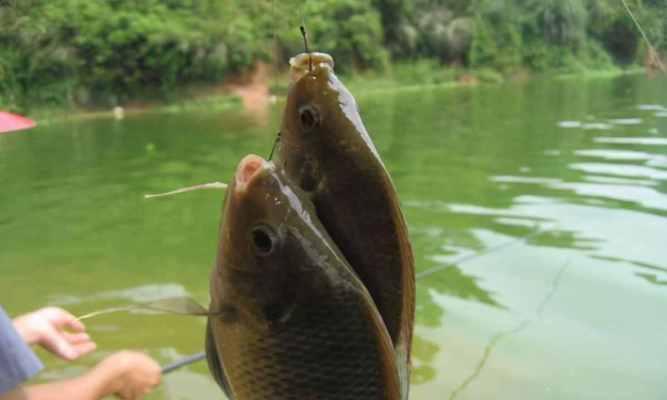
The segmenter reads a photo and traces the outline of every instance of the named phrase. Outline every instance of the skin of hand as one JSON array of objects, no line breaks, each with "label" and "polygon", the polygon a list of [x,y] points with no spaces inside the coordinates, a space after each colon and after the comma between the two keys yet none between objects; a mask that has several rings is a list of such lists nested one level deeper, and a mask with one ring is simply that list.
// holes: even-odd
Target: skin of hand
[{"label": "skin of hand", "polygon": [[66,360],[74,360],[94,350],[96,345],[85,331],[84,324],[67,311],[56,307],[47,307],[18,317],[13,320],[14,326],[24,340],[30,345],[38,344],[58,356]]},{"label": "skin of hand", "polygon": [[110,388],[111,392],[124,400],[132,400],[139,399],[146,395],[156,386],[160,383],[161,377],[161,368],[157,362],[148,356],[139,352],[123,351],[110,356],[98,364],[92,372],[100,371],[101,374],[110,376]]},{"label": "skin of hand", "polygon": [[98,364],[90,371],[76,378],[43,384],[20,387],[10,392],[0,396],[0,400],[98,400],[113,394],[123,400],[138,400],[142,398],[158,385],[161,379],[161,370],[157,362],[143,353],[130,351],[123,351],[111,355]]}]

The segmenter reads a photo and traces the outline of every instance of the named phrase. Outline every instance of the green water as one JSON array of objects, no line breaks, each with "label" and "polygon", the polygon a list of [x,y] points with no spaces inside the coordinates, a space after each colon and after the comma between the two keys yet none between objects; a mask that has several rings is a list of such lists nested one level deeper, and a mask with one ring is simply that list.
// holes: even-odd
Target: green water
[{"label": "green water", "polygon": [[[667,132],[667,81],[627,75],[616,79],[534,81],[524,84],[452,89],[423,88],[357,95],[364,120],[396,184],[411,233],[418,271],[442,269],[419,280],[412,399],[664,399],[667,394]],[[26,132],[0,136],[0,302],[12,315],[50,304],[81,314],[103,308],[186,294],[207,303],[209,271],[215,257],[222,191],[203,191],[166,199],[144,200],[141,195],[216,180],[228,181],[238,161],[247,153],[268,154],[280,117],[280,103],[261,119],[228,109],[144,114],[118,121],[102,119],[55,123]],[[47,366],[38,382],[76,375],[111,352],[125,348],[144,349],[163,364],[202,350],[204,321],[194,317],[117,313],[90,319],[87,324],[99,351],[71,365],[40,353]],[[168,375],[152,399],[223,399],[203,362]]]}]

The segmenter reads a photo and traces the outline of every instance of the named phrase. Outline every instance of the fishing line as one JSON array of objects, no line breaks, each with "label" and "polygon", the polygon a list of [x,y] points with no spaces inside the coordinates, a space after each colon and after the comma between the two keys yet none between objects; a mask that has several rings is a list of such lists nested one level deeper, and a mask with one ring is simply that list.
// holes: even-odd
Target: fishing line
[{"label": "fishing line", "polygon": [[276,23],[275,2],[274,0],[271,0],[272,28],[272,46],[275,48],[272,50],[275,50],[276,38],[276,28],[275,30]]},{"label": "fishing line", "polygon": [[[551,289],[542,300],[536,309],[534,318],[522,320],[515,328],[508,331],[502,332],[493,337],[486,347],[483,355],[475,371],[458,386],[450,395],[449,399],[453,400],[480,374],[497,343],[507,336],[513,335],[523,330],[533,322],[542,318],[543,311],[556,293],[565,272],[571,263],[571,259],[568,259],[557,273],[553,281]],[[162,374],[166,374],[180,368],[202,360],[206,358],[206,352],[199,352],[183,358],[162,367]],[[489,248],[484,252],[462,257],[457,263],[465,261],[517,243],[528,239],[542,232],[542,230],[538,230],[520,239]],[[426,276],[429,274],[422,273],[421,276]],[[120,308],[109,312],[122,310]]]},{"label": "fishing line", "polygon": [[202,306],[195,300],[188,296],[181,296],[177,297],[170,297],[140,304],[135,304],[124,306],[107,308],[82,315],[75,319],[82,320],[102,315],[123,311],[150,311],[180,315],[203,316],[212,316],[219,315],[219,313],[212,313]]},{"label": "fishing line", "polygon": [[497,344],[506,337],[514,335],[524,330],[531,324],[541,319],[544,310],[555,294],[560,286],[564,274],[572,262],[572,258],[570,256],[556,273],[552,282],[551,289],[542,300],[536,309],[532,318],[525,318],[513,328],[509,330],[500,332],[495,335],[490,339],[485,348],[482,356],[474,370],[468,377],[451,392],[448,400],[454,400],[462,392],[480,375]]},{"label": "fishing line", "polygon": [[525,242],[538,235],[544,232],[547,229],[542,229],[536,228],[536,230],[525,236],[492,246],[480,252],[463,256],[453,262],[442,265],[439,265],[415,274],[416,281],[417,280],[427,277],[443,270],[473,259],[501,250],[519,243]]},{"label": "fishing line", "polygon": [[309,55],[309,72],[312,72],[312,56],[309,50],[307,33],[305,28],[306,24],[305,19],[305,7],[308,1],[306,0],[301,4],[301,20],[300,31],[302,35],[304,43],[305,52]]},{"label": "fishing line", "polygon": [[667,70],[662,62],[658,53],[653,46],[647,36],[647,35],[639,23],[633,12],[632,12],[627,3],[626,0],[621,0],[622,3],[625,9],[630,16],[633,22],[648,46],[649,57],[655,58],[654,59],[661,71],[666,72]]},{"label": "fishing line", "polygon": [[[182,307],[183,298],[178,297],[176,298],[167,298],[144,304],[113,307],[95,311],[77,317],[78,320],[82,320],[117,312],[126,311],[155,311],[159,312],[183,315],[187,315],[208,316],[209,314],[206,309],[197,304],[194,300],[189,299],[191,309],[184,312],[182,308],[177,310],[175,305]],[[488,254],[492,253],[528,240],[544,232],[544,229],[537,229],[533,232],[520,238],[512,240],[490,247],[483,251],[461,257],[457,260],[447,264],[434,267],[421,272],[415,275],[416,280],[422,279],[448,268]]]},{"label": "fishing line", "polygon": [[309,49],[308,42],[308,38],[306,30],[303,23],[300,27],[300,31],[303,39],[305,52],[308,54],[309,62],[309,72],[313,73],[312,72],[312,56]]},{"label": "fishing line", "polygon": [[[206,352],[199,352],[186,357],[166,365],[161,368],[161,373],[164,375],[173,372],[173,371],[182,367],[202,360],[206,358]],[[117,307],[109,308],[85,314],[75,318],[80,321],[98,316],[121,311],[145,310],[158,311],[155,308],[132,305],[133,306]],[[159,310],[159,311],[168,312],[164,310]]]},{"label": "fishing line", "polygon": [[113,307],[96,311],[89,313],[76,317],[76,319],[80,321],[102,315],[123,311],[130,311],[134,310],[136,306],[126,306],[122,307]]},{"label": "fishing line", "polygon": [[650,42],[645,32],[639,23],[634,14],[629,7],[626,1],[627,0],[621,0],[622,3],[624,7],[630,16],[633,22],[636,26],[638,30],[649,47],[649,49],[653,47]]},{"label": "fishing line", "polygon": [[269,161],[271,161],[275,151],[280,142],[281,137],[281,133],[279,130],[275,139],[270,153],[267,159]]},{"label": "fishing line", "polygon": [[169,192],[152,194],[145,194],[143,198],[148,199],[159,197],[164,197],[182,193],[207,189],[224,190],[228,189],[228,184],[221,182],[212,182],[178,189]]},{"label": "fishing line", "polygon": [[162,309],[158,309],[146,306],[130,305],[132,306],[113,307],[96,311],[76,317],[76,319],[80,321],[91,318],[112,313],[124,311],[124,312],[139,311],[155,311],[159,312],[168,313],[183,314],[179,313]]}]

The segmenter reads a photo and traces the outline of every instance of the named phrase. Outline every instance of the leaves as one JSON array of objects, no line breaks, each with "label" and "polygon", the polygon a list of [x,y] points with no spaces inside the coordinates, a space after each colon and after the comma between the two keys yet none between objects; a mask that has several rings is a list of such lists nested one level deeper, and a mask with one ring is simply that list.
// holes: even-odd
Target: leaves
[{"label": "leaves", "polygon": [[[415,57],[432,59],[445,63],[506,71],[525,66],[534,70],[600,67],[612,61],[627,63],[641,60],[646,50],[635,27],[620,2],[600,0],[372,0],[82,0],[0,0],[0,107],[18,107],[41,102],[95,101],[110,105],[119,99],[131,97],[156,89],[169,94],[175,86],[193,82],[212,82],[248,69],[261,60],[285,68],[291,55],[304,51],[298,25],[306,24],[313,50],[332,53],[339,71],[373,68],[380,71],[387,66],[390,52],[395,60],[410,60]],[[627,0],[656,48],[667,50],[667,0]]]}]

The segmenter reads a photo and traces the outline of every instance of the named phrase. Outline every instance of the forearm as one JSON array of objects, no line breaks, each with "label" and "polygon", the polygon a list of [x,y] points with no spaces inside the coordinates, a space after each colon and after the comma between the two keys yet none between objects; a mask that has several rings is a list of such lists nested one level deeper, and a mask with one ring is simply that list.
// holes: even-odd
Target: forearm
[{"label": "forearm", "polygon": [[106,387],[104,382],[97,381],[90,376],[92,374],[86,374],[76,378],[56,382],[26,386],[24,389],[27,395],[25,400],[96,400],[112,393]]},{"label": "forearm", "polygon": [[115,392],[117,388],[113,387],[111,376],[105,371],[93,370],[76,378],[49,383],[32,385],[26,386],[2,396],[0,396],[0,400],[95,400],[100,399]]}]

